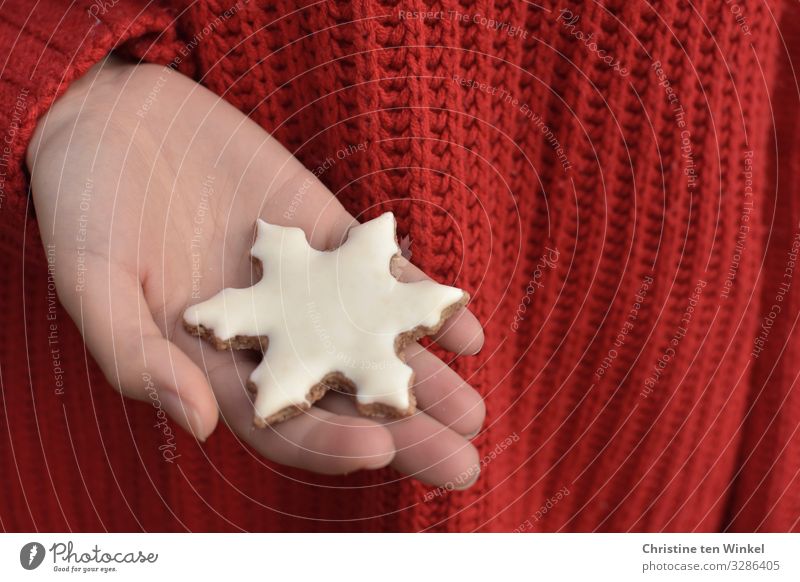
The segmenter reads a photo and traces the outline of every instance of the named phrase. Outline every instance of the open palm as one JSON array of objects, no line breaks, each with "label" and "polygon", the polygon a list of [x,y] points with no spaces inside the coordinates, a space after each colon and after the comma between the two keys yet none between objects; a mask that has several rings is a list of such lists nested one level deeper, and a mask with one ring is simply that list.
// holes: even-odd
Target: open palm
[{"label": "open palm", "polygon": [[[244,384],[258,361],[258,354],[244,351],[217,351],[184,331],[181,324],[183,310],[227,287],[247,287],[256,280],[249,257],[255,219],[303,228],[313,248],[326,249],[338,246],[355,220],[328,190],[284,148],[238,110],[179,73],[151,65],[128,65],[109,59],[73,85],[39,124],[28,152],[35,206],[44,243],[55,249],[55,278],[60,300],[81,329],[88,346],[110,382],[128,396],[145,400],[154,389],[169,416],[203,440],[214,430],[219,414],[236,434],[270,460],[323,473],[341,473],[389,465],[432,484],[468,485],[477,474],[477,453],[468,440],[482,425],[485,408],[479,395],[433,354],[414,343],[405,353],[416,374],[415,388],[420,412],[401,421],[359,417],[350,398],[332,392],[306,412],[286,422],[260,430],[253,430],[253,405]],[[447,322],[436,339],[443,347],[458,353],[475,353],[482,345],[482,330],[475,317],[463,309]],[[403,269],[405,279],[425,276],[412,267]]]}]

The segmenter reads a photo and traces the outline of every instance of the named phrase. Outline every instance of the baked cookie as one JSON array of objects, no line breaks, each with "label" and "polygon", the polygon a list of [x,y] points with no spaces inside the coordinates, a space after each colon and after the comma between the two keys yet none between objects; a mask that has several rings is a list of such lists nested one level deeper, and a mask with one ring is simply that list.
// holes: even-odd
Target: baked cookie
[{"label": "baked cookie", "polygon": [[403,284],[394,277],[392,266],[400,257],[392,212],[351,228],[344,243],[333,251],[317,251],[310,247],[301,228],[275,226],[258,219],[256,240],[250,254],[263,270],[260,281],[251,287],[242,289],[227,288],[207,300],[186,309],[183,322],[189,333],[209,340],[217,349],[259,349],[265,356],[248,380],[248,387],[255,392],[255,424],[260,427],[281,422],[307,409],[332,388],[353,393],[360,412],[365,415],[399,417],[414,413],[413,371],[403,360],[402,351],[408,343],[439,330],[445,320],[468,301],[469,295],[458,288],[441,285],[429,280]]}]

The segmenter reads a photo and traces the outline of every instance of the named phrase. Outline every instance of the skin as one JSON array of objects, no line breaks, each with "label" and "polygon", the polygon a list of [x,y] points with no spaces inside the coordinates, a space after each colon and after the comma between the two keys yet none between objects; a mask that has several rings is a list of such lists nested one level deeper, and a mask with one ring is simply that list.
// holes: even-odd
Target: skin
[{"label": "skin", "polygon": [[[477,453],[469,440],[484,423],[484,406],[479,394],[435,356],[415,343],[406,350],[409,363],[415,370],[419,413],[400,421],[359,417],[349,397],[331,393],[305,413],[279,425],[260,430],[253,429],[253,406],[244,384],[259,359],[255,352],[217,350],[185,332],[181,323],[182,312],[190,305],[211,296],[224,287],[247,287],[255,280],[249,256],[256,216],[276,224],[302,227],[314,248],[329,249],[340,245],[348,228],[357,222],[325,187],[271,136],[242,113],[189,78],[155,65],[132,65],[109,58],[73,84],[38,124],[27,154],[35,207],[44,244],[55,245],[55,279],[60,301],[78,325],[89,348],[110,383],[128,397],[149,401],[147,373],[165,411],[179,424],[203,441],[213,432],[220,418],[245,442],[274,462],[331,475],[388,466],[434,485],[451,483],[466,471],[476,479]],[[469,310],[459,310],[435,338],[442,347],[462,355],[476,353],[484,342],[481,326]],[[290,220],[284,214],[303,183],[306,192]],[[85,267],[86,286],[76,289],[76,266],[81,259]],[[407,264],[400,278],[413,281],[426,275]],[[193,255],[201,258],[202,276],[193,289]]]}]

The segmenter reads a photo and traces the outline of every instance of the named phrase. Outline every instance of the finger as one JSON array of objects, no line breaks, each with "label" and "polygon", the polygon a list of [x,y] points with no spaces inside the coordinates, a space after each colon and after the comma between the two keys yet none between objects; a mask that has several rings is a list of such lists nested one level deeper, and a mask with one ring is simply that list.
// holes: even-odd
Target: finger
[{"label": "finger", "polygon": [[110,383],[126,396],[149,402],[166,412],[170,417],[200,440],[204,440],[215,428],[218,416],[216,401],[203,373],[182,350],[164,337],[152,317],[137,278],[111,262],[103,260],[92,260],[87,263],[87,271],[97,278],[82,293],[68,294],[62,301],[79,327],[89,349]]},{"label": "finger", "polygon": [[[410,417],[399,419],[373,419],[384,425],[391,434],[396,451],[392,465],[396,470],[432,485],[458,489],[468,488],[477,480],[479,472],[478,453],[474,446],[462,437],[423,412],[419,412]],[[320,407],[334,414],[354,416],[358,414],[351,397],[336,393],[330,393],[319,403]]]},{"label": "finger", "polygon": [[338,200],[319,180],[313,173],[304,167],[286,151],[282,150],[284,161],[276,181],[280,185],[268,194],[259,213],[260,217],[270,223],[290,227],[297,227],[304,231],[311,247],[320,250],[330,250],[343,244],[348,230],[359,223],[352,215],[347,212]]},{"label": "finger", "polygon": [[406,361],[414,370],[415,376],[414,390],[418,408],[452,430],[469,438],[474,437],[482,426],[485,416],[485,407],[482,397],[454,371],[437,357],[415,342],[405,348]]},{"label": "finger", "polygon": [[254,406],[244,384],[256,365],[251,362],[230,360],[226,363],[218,366],[208,375],[219,396],[219,405],[225,422],[244,440],[265,457],[280,464],[296,467],[324,474],[343,474],[363,469],[375,469],[387,466],[394,459],[394,445],[390,432],[380,425],[365,418],[342,416],[314,407],[295,417],[276,425],[258,429],[253,426]]},{"label": "finger", "polygon": [[446,320],[442,327],[432,338],[444,348],[459,355],[475,355],[482,349],[484,341],[484,333],[481,325],[475,315],[466,308],[462,307]]},{"label": "finger", "polygon": [[[462,307],[446,320],[443,325],[433,337],[436,342],[444,348],[455,353],[465,355],[472,355],[478,353],[482,347],[484,342],[483,328],[477,318],[467,308]],[[412,282],[430,279],[424,272],[403,257],[397,257],[393,264],[393,271],[402,282]]]}]

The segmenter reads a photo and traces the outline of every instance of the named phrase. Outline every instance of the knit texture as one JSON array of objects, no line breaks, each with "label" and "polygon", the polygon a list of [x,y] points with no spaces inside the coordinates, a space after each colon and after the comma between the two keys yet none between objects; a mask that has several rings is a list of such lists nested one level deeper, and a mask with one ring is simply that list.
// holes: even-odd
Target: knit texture
[{"label": "knit texture", "polygon": [[[0,74],[0,131],[14,133],[4,167],[0,296],[7,318],[0,331],[2,526],[5,530],[552,531],[797,530],[800,517],[798,400],[800,282],[785,277],[800,226],[797,87],[789,57],[800,55],[799,10],[779,1],[748,3],[739,15],[723,3],[609,0],[601,2],[328,1],[299,8],[294,3],[206,0],[161,6],[121,2],[91,18],[91,2],[78,2],[64,14],[45,1],[29,19],[29,3],[13,0],[0,11],[0,45],[9,56]],[[27,193],[23,154],[37,120],[72,81],[114,48],[135,59],[165,64],[181,54],[181,69],[249,115],[311,168],[348,145],[367,144],[320,176],[353,215],[365,220],[391,209],[418,265],[437,280],[469,290],[473,310],[485,327],[486,343],[481,355],[452,361],[452,366],[483,394],[489,411],[485,427],[475,441],[482,455],[480,480],[465,492],[436,489],[388,470],[325,478],[265,462],[222,427],[203,446],[180,434],[176,464],[162,462],[152,406],[121,399],[106,383],[68,316],[55,302]],[[55,385],[53,349],[57,350],[64,390]],[[411,19],[408,11],[435,11],[440,15]]]}]

